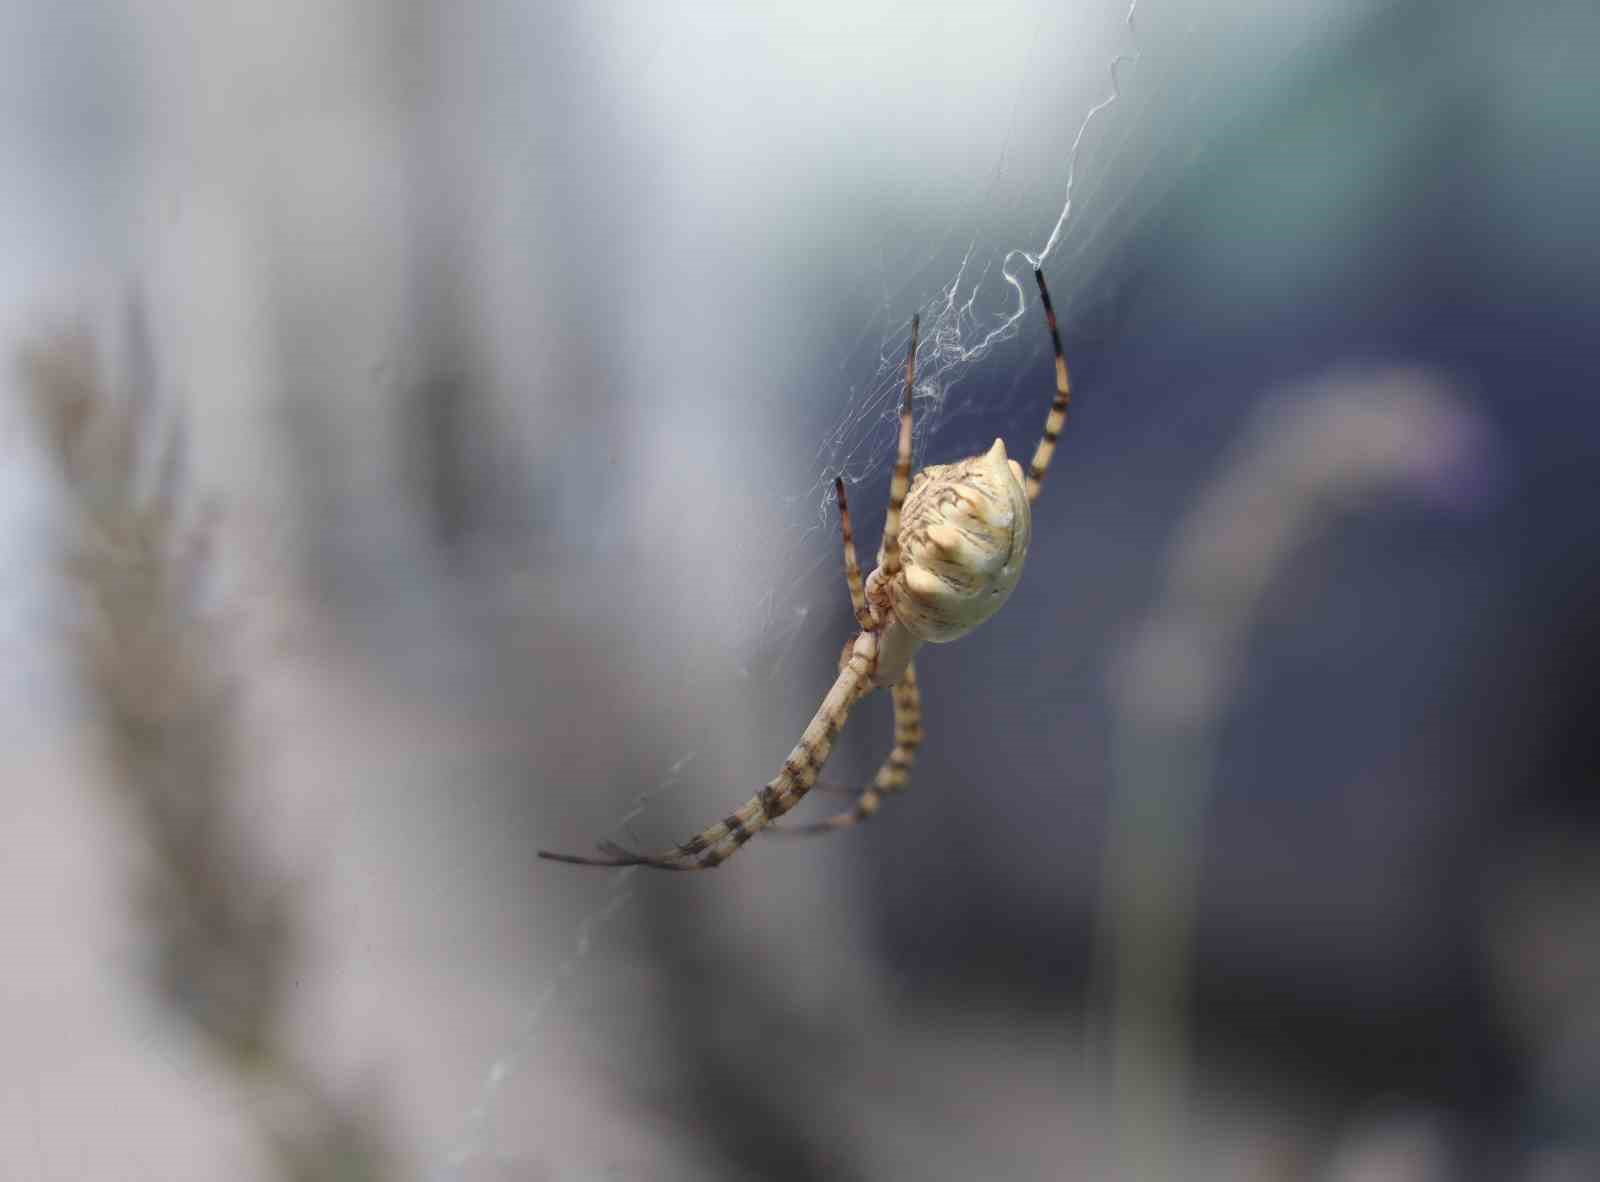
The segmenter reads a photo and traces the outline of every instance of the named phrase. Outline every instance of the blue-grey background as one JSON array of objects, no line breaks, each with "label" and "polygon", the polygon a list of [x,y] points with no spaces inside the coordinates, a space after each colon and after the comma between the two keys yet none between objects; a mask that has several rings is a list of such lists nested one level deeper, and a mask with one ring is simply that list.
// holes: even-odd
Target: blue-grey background
[{"label": "blue-grey background", "polygon": [[[0,202],[7,243],[0,309],[7,348],[69,319],[141,303],[163,394],[191,425],[197,494],[216,500],[251,746],[237,790],[263,842],[299,881],[312,950],[296,1000],[297,1031],[330,1078],[377,1091],[412,1170],[468,1178],[1106,1178],[1138,1137],[1179,1137],[1183,1178],[1568,1179],[1600,1172],[1600,876],[1595,745],[1600,237],[1600,19],[1590,3],[1301,3],[1096,3],[584,6],[516,3],[95,4],[81,1],[0,9]],[[1041,249],[1068,196],[1074,205],[1049,271],[1077,386],[1072,420],[1037,514],[1026,580],[992,624],[922,661],[928,735],[912,790],[865,829],[821,842],[762,840],[714,875],[608,877],[535,860],[623,830],[665,844],[724,813],[772,774],[826,687],[850,623],[827,487],[844,470],[865,547],[875,547],[887,476],[895,359],[909,315],[976,293],[963,348],[1010,311],[1006,252]],[[58,515],[16,408],[6,410],[7,858],[0,1170],[21,1177],[269,1177],[215,1065],[141,993],[116,815],[93,788],[92,733],[65,669],[45,543]],[[1231,660],[1202,802],[1183,838],[1197,858],[1186,966],[1181,1131],[1119,1125],[1106,911],[1107,819],[1120,782],[1118,664],[1157,605],[1187,516],[1254,448],[1263,408],[1396,384],[1435,390],[1469,444],[1443,477],[1423,460],[1321,520],[1268,585]],[[1015,333],[919,398],[919,460],[945,461],[1003,438],[1025,459],[1050,398],[1050,356],[1031,300]],[[887,706],[869,701],[848,732],[829,779],[866,776],[889,741]]]}]

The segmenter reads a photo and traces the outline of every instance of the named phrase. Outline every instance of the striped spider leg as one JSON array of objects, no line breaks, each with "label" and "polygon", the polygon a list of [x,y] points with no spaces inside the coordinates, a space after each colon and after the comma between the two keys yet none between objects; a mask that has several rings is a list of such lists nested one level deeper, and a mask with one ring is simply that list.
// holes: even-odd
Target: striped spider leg
[{"label": "striped spider leg", "polygon": [[851,827],[875,815],[884,798],[907,788],[916,753],[922,740],[921,703],[914,662],[891,689],[895,721],[895,744],[868,787],[853,793],[857,797],[852,807],[812,823],[774,827],[772,833],[786,835],[817,835]]},{"label": "striped spider leg", "polygon": [[[884,798],[907,789],[917,750],[923,738],[920,695],[914,664],[908,664],[905,673],[893,688],[895,743],[870,784],[858,794],[854,806],[813,823],[775,827],[772,832],[787,835],[818,835],[852,827],[877,814]],[[1053,349],[1056,378],[1056,393],[1025,481],[1029,506],[1037,499],[1067,417],[1070,400],[1070,381],[1053,305],[1041,269],[1034,269]],[[858,603],[856,585],[859,575],[842,480],[836,482],[845,541],[847,578],[851,580],[852,603]]]},{"label": "striped spider leg", "polygon": [[922,643],[944,643],[967,634],[1000,608],[1019,580],[1031,535],[1031,505],[1038,495],[1066,418],[1070,389],[1055,316],[1041,270],[1034,269],[1055,352],[1057,391],[1026,477],[998,438],[986,453],[956,463],[926,467],[911,480],[912,409],[919,321],[913,317],[900,412],[896,460],[876,569],[862,582],[842,479],[837,481],[847,581],[859,631],[845,649],[835,681],[778,774],[741,808],[677,846],[652,854],[636,853],[612,843],[601,843],[598,858],[539,851],[541,858],[584,865],[643,866],[674,870],[701,870],[717,866],[791,809],[815,786],[854,705],[876,688],[892,688],[896,719],[896,743],[871,785],[860,794],[853,809],[795,832],[819,832],[848,827],[874,814],[884,796],[904,789],[922,734],[920,696],[913,660]]},{"label": "striped spider leg", "polygon": [[[639,854],[610,842],[600,844],[601,858],[538,851],[541,858],[586,865],[619,866],[640,865],[677,870],[710,869],[720,864],[752,837],[795,806],[815,784],[854,705],[875,687],[881,640],[887,633],[900,631],[892,616],[892,606],[882,594],[870,599],[861,581],[849,524],[843,518],[847,542],[847,579],[861,630],[843,655],[838,676],[778,774],[741,808],[676,847],[654,854]],[[912,434],[912,402],[920,318],[913,317],[900,415],[897,455],[885,525],[885,542],[877,577],[882,570],[900,573],[899,520],[909,484]],[[909,646],[896,636],[896,651]]]}]

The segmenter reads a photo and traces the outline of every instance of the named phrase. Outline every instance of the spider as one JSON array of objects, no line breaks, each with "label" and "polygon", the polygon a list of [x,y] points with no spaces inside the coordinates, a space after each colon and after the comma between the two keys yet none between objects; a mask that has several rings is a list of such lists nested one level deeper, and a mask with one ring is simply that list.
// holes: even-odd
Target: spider
[{"label": "spider", "polygon": [[999,609],[1019,581],[1031,533],[1031,504],[1037,499],[1067,417],[1071,389],[1057,322],[1041,268],[1033,270],[1054,351],[1056,392],[1026,477],[998,438],[986,453],[951,464],[926,467],[911,480],[912,412],[919,320],[913,317],[900,412],[897,454],[877,566],[863,583],[842,476],[836,479],[846,578],[859,633],[842,651],[838,676],[777,775],[742,807],[679,845],[657,853],[638,853],[609,842],[599,843],[599,858],[539,850],[540,858],[589,866],[644,866],[668,870],[714,869],[811,792],[853,707],[876,688],[891,687],[895,718],[895,744],[870,785],[860,792],[853,808],[810,825],[774,831],[816,833],[848,828],[875,815],[885,797],[905,789],[923,733],[914,655],[923,643],[946,643],[970,632]]}]

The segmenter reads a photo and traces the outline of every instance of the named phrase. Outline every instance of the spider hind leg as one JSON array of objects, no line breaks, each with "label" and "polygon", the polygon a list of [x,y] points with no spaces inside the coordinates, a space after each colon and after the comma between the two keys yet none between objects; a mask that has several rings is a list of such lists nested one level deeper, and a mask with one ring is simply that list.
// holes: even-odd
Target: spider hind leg
[{"label": "spider hind leg", "polygon": [[541,859],[577,865],[621,868],[641,866],[670,870],[689,870],[699,868],[694,864],[674,860],[679,854],[683,846],[661,855],[649,855],[630,850],[614,842],[604,841],[596,844],[601,856],[587,856],[544,850],[536,851]]},{"label": "spider hind leg", "polygon": [[895,715],[895,745],[880,767],[872,783],[857,793],[853,807],[804,825],[775,826],[771,832],[792,836],[811,836],[834,832],[854,826],[876,815],[885,798],[908,788],[916,753],[923,739],[920,692],[913,663],[892,690]]},{"label": "spider hind leg", "polygon": [[770,783],[743,807],[681,844],[656,854],[640,853],[610,841],[597,842],[600,857],[565,854],[541,850],[537,855],[545,859],[573,864],[606,867],[644,866],[657,869],[684,871],[713,869],[744,845],[774,817],[786,812],[803,793],[787,793]]}]

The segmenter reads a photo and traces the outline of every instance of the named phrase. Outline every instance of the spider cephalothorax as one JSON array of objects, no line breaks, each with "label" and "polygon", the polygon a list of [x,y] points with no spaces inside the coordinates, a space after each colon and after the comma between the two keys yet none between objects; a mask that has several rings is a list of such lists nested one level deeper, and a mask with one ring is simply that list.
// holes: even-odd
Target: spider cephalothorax
[{"label": "spider cephalothorax", "polygon": [[780,771],[742,807],[678,846],[655,854],[638,854],[604,842],[598,858],[539,851],[542,858],[591,865],[642,865],[675,870],[711,869],[787,812],[814,787],[853,706],[876,688],[891,687],[895,711],[895,745],[871,784],[860,793],[852,810],[788,832],[816,832],[848,827],[874,814],[884,797],[905,787],[922,735],[920,697],[913,658],[922,643],[951,641],[971,631],[999,609],[1019,581],[1031,534],[1031,504],[1036,500],[1066,418],[1071,389],[1056,322],[1042,271],[1034,270],[1052,341],[1057,379],[1055,396],[1026,476],[998,438],[987,453],[951,464],[928,467],[911,480],[912,410],[919,322],[913,317],[900,416],[898,447],[878,565],[863,583],[842,479],[836,480],[847,583],[860,632],[844,649],[837,678]]}]

